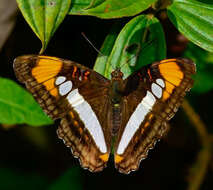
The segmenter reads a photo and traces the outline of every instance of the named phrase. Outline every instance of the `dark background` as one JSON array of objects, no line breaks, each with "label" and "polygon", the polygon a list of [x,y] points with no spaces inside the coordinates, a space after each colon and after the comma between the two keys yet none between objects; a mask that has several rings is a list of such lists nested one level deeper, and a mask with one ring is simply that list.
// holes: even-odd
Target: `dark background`
[{"label": "dark background", "polygon": [[[47,189],[49,184],[55,183],[69,170],[73,171],[72,176],[68,177],[68,181],[77,181],[81,184],[83,189],[147,189],[151,190],[154,189],[165,190],[169,189],[178,190],[187,188],[189,170],[192,166],[201,147],[196,131],[181,108],[170,122],[171,128],[169,133],[166,137],[156,144],[155,148],[149,151],[148,158],[141,162],[140,169],[128,175],[119,174],[116,168],[115,170],[112,155],[106,169],[99,173],[92,173],[81,168],[77,159],[73,157],[68,148],[66,148],[62,141],[57,138],[56,131],[59,121],[56,121],[54,126],[32,127],[24,125],[14,126],[0,125],[0,189]],[[80,16],[67,16],[64,21],[54,35],[49,44],[45,54],[72,60],[92,68],[96,59],[97,53],[82,36],[80,32],[84,32],[94,45],[99,49],[114,22],[121,22],[125,23],[129,19],[109,20],[103,20],[92,17]],[[18,83],[14,75],[12,64],[15,57],[25,54],[38,54],[41,47],[41,43],[24,20],[21,14],[18,14],[16,24],[12,32],[0,53],[0,76],[12,79]],[[187,97],[194,107],[210,131],[212,131],[212,91],[202,95],[198,95],[190,92]],[[163,20],[164,27],[168,46],[168,57],[174,57],[181,56],[186,46],[186,42],[179,42],[176,37],[179,34],[168,20]],[[213,189],[213,164],[211,162],[205,178],[201,187],[202,190],[208,190]],[[65,189],[62,184],[61,189]]]}]

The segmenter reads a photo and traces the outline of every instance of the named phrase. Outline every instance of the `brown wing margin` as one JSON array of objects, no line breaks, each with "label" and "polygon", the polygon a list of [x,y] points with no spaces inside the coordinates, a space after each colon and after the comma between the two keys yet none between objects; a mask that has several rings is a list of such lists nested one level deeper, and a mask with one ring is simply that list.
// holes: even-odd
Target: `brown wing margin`
[{"label": "brown wing margin", "polygon": [[[163,136],[167,133],[168,129],[167,121],[174,115],[181,103],[187,91],[193,86],[193,81],[190,76],[195,73],[195,66],[193,62],[187,59],[170,59],[155,63],[135,73],[133,77],[131,76],[132,80],[138,82],[138,87],[136,90],[126,97],[126,103],[125,107],[127,118],[131,118],[130,117],[132,113],[128,113],[128,102],[134,103],[131,101],[137,94],[137,99],[140,100],[138,89],[142,89],[146,92],[149,90],[151,93],[151,84],[156,82],[156,80],[160,78],[164,80],[165,87],[161,87],[163,92],[161,98],[157,99],[155,103],[152,108],[146,116],[132,138],[125,150],[122,154],[117,154],[117,149],[127,122],[128,121],[124,122],[124,125],[120,131],[119,130],[118,140],[116,144],[115,163],[115,167],[121,172],[126,174],[130,172],[138,169],[141,160],[146,158],[148,153],[149,149],[153,148],[156,142]],[[140,82],[140,76],[147,78]],[[139,102],[137,100],[137,105]]]}]

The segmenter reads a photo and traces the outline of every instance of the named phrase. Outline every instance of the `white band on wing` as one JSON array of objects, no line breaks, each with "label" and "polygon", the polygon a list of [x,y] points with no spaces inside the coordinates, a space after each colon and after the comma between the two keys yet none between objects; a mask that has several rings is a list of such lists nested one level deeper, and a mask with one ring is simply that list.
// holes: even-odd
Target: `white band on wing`
[{"label": "white band on wing", "polygon": [[94,112],[91,107],[83,97],[79,94],[78,89],[75,89],[68,94],[67,99],[74,109],[79,115],[85,126],[88,130],[95,142],[97,146],[103,154],[107,152],[107,149],[103,132],[99,122]]},{"label": "white band on wing", "polygon": [[123,154],[125,150],[135,133],[139,128],[141,124],[145,118],[145,116],[149,113],[156,101],[156,100],[152,93],[148,91],[146,95],[141,102],[140,102],[131,116],[125,128],[118,146],[117,153],[118,154]]}]

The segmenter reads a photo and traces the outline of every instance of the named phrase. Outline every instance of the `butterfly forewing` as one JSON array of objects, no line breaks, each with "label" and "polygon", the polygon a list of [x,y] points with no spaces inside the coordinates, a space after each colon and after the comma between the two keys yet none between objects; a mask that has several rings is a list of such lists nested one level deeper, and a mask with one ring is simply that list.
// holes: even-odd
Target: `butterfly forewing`
[{"label": "butterfly forewing", "polygon": [[46,113],[53,119],[62,118],[58,131],[58,136],[63,139],[66,145],[71,148],[74,155],[79,158],[81,163],[84,168],[87,168],[91,171],[101,171],[106,165],[109,155],[111,143],[111,135],[110,130],[107,126],[104,115],[107,111],[108,107],[108,95],[107,97],[110,81],[94,71],[80,65],[74,62],[54,57],[30,55],[28,56],[19,56],[14,62],[14,68],[17,78],[26,85],[28,89],[33,95]]},{"label": "butterfly forewing", "polygon": [[169,59],[154,63],[143,68],[133,74],[125,80],[124,102],[123,107],[122,117],[124,117],[123,122],[118,134],[117,141],[115,145],[115,166],[121,172],[126,173],[138,169],[140,160],[146,158],[149,149],[153,148],[157,140],[167,133],[168,129],[167,122],[175,113],[187,91],[191,88],[193,81],[190,76],[195,73],[195,66],[189,59]]}]

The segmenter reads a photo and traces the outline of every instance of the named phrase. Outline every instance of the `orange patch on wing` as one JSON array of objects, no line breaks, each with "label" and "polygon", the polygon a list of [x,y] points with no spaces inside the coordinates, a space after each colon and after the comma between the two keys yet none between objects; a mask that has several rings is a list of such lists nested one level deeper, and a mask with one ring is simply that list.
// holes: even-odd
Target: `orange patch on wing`
[{"label": "orange patch on wing", "polygon": [[163,93],[163,100],[167,100],[170,96],[170,95],[173,91],[175,87],[175,86],[170,83],[166,81],[165,82],[165,89]]},{"label": "orange patch on wing", "polygon": [[32,69],[32,73],[33,77],[37,80],[38,83],[41,83],[50,79],[54,77],[59,73],[61,69],[63,64],[61,60],[59,58],[44,56],[39,56],[39,60],[37,62],[36,66]]},{"label": "orange patch on wing", "polygon": [[167,100],[170,96],[170,94],[168,92],[164,91],[163,96],[163,100]]},{"label": "orange patch on wing", "polygon": [[150,69],[148,69],[148,74],[150,79],[152,79],[151,72],[150,74]]},{"label": "orange patch on wing", "polygon": [[173,62],[169,62],[167,63],[159,64],[159,69],[161,74],[164,78],[164,79],[177,86],[180,84],[184,76],[183,72],[179,69],[181,68],[176,64],[178,63]]},{"label": "orange patch on wing", "polygon": [[150,114],[148,118],[150,121],[153,117],[153,114]]},{"label": "orange patch on wing", "polygon": [[80,126],[79,125],[77,121],[75,119],[74,122],[73,122],[76,127]]},{"label": "orange patch on wing", "polygon": [[79,133],[82,134],[83,133],[83,129],[81,128],[79,128]]},{"label": "orange patch on wing", "polygon": [[147,128],[149,126],[149,122],[146,122],[144,126],[144,128]]},{"label": "orange patch on wing", "polygon": [[115,155],[114,161],[116,162],[114,163],[120,163],[123,159],[123,157],[118,155]]},{"label": "orange patch on wing", "polygon": [[72,77],[75,78],[75,73],[77,72],[77,68],[78,67],[74,66],[74,71],[73,69]]},{"label": "orange patch on wing", "polygon": [[99,157],[102,161],[107,162],[109,157],[109,154],[107,153],[105,154],[99,156]]},{"label": "orange patch on wing", "polygon": [[141,134],[143,134],[145,130],[149,125],[151,123],[147,122],[145,124],[141,129]]},{"label": "orange patch on wing", "polygon": [[172,93],[174,88],[176,87],[167,81],[165,81],[165,90],[169,93],[171,94]]},{"label": "orange patch on wing", "polygon": [[145,128],[141,128],[141,134],[143,134],[145,130],[143,129]]},{"label": "orange patch on wing", "polygon": [[91,73],[88,71],[87,70],[84,74],[84,79],[87,80],[88,79],[88,75]]},{"label": "orange patch on wing", "polygon": [[58,96],[58,92],[57,88],[55,88],[51,90],[50,93],[52,96],[57,97]]},{"label": "orange patch on wing", "polygon": [[73,120],[75,118],[73,112],[70,111],[69,113],[71,116]]},{"label": "orange patch on wing", "polygon": [[55,84],[55,79],[53,78],[49,80],[48,80],[42,84],[46,87],[47,90],[51,90],[55,87],[54,82]]},{"label": "orange patch on wing", "polygon": [[58,95],[58,91],[55,87],[55,79],[53,78],[49,80],[48,80],[45,82],[43,84],[48,91],[49,91],[51,95],[56,97]]}]

